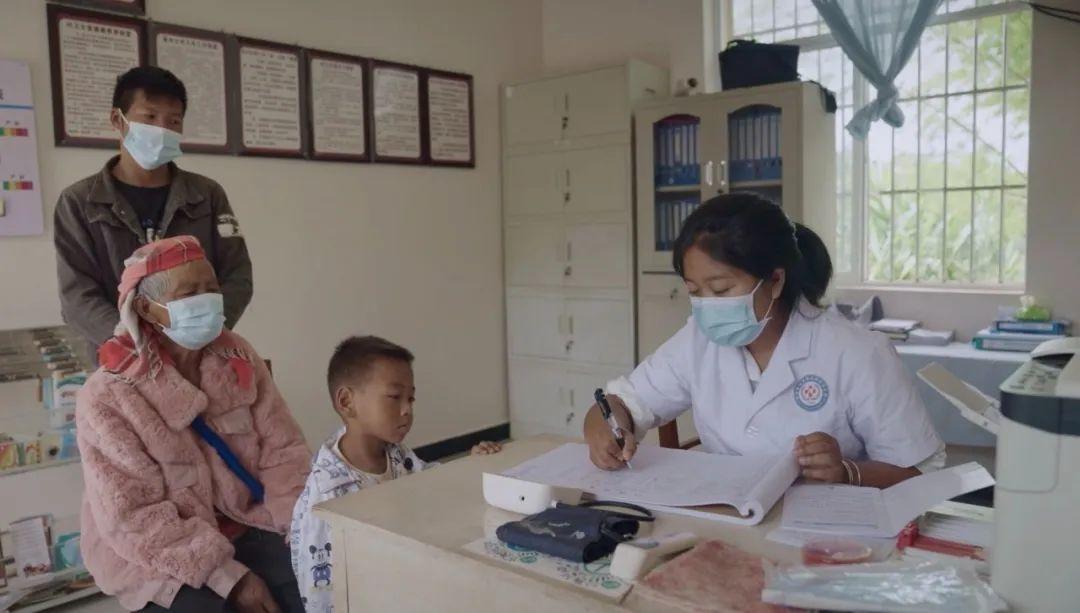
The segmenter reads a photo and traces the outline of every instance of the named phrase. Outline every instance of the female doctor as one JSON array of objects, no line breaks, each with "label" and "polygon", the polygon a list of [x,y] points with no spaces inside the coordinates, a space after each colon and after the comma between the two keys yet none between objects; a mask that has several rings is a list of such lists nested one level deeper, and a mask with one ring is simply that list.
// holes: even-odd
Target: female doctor
[{"label": "female doctor", "polygon": [[620,469],[634,456],[638,440],[651,428],[671,421],[689,408],[705,451],[723,454],[779,454],[793,448],[805,478],[832,483],[850,483],[883,488],[945,464],[944,445],[935,432],[913,382],[886,336],[865,330],[819,307],[833,269],[822,240],[810,229],[790,221],[780,207],[753,194],[720,195],[697,209],[686,221],[674,246],[674,266],[689,290],[692,314],[686,325],[626,377],[610,382],[606,388],[612,412],[625,434],[621,449],[596,405],[591,408],[583,425],[593,464],[606,470]]}]

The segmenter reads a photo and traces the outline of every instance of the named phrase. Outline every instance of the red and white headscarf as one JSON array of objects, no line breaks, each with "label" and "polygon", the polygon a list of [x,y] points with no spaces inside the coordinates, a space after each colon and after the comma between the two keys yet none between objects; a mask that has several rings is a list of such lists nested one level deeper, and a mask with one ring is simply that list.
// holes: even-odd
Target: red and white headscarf
[{"label": "red and white headscarf", "polygon": [[118,287],[120,320],[114,337],[99,348],[99,362],[105,369],[115,372],[124,372],[133,376],[145,373],[153,363],[159,360],[155,328],[139,317],[133,306],[139,283],[148,276],[174,268],[189,262],[207,259],[197,237],[186,235],[157,240],[140,247],[125,261],[125,267]]}]

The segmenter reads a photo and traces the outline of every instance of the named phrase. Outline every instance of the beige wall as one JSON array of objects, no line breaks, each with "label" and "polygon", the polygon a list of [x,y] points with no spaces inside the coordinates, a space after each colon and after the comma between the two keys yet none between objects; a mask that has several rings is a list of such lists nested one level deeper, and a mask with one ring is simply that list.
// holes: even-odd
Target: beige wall
[{"label": "beige wall", "polygon": [[[1028,257],[1027,278],[1029,292],[1049,301],[1058,313],[1080,323],[1080,139],[1080,25],[1053,18],[1036,12],[1034,16],[1030,151]],[[1080,9],[1080,0],[1060,0],[1050,5]],[[1074,333],[1080,334],[1080,328],[1074,326]]]},{"label": "beige wall", "polygon": [[[1034,12],[1033,28],[1029,173],[1027,291],[1052,306],[1055,314],[1080,322],[1080,149],[1077,142],[1080,128],[1080,26]],[[886,290],[877,292],[885,302],[886,315],[921,319],[926,327],[956,329],[965,340],[995,318],[997,305],[1018,305],[1018,297],[1007,294],[922,292]],[[860,302],[875,291],[871,290],[844,290],[837,293],[842,298]],[[1059,0],[1056,5],[1076,7],[1079,2]]]},{"label": "beige wall", "polygon": [[545,68],[551,71],[561,72],[619,63],[631,58],[643,60],[670,71],[673,86],[679,81],[694,76],[701,84],[704,72],[703,51],[704,29],[703,6],[713,0],[543,0],[543,57]]},{"label": "beige wall", "polygon": [[[255,269],[255,298],[237,329],[266,357],[274,359],[275,379],[313,444],[337,425],[325,392],[325,367],[334,343],[350,333],[381,333],[417,353],[418,415],[410,443],[420,445],[507,421],[502,281],[498,83],[541,71],[540,4],[532,0],[230,0],[148,0],[148,14],[152,19],[470,73],[475,79],[477,169],[466,170],[189,155],[180,162],[184,168],[211,176],[225,187],[247,237]],[[34,82],[41,173],[48,221],[45,236],[0,240],[0,329],[60,323],[50,220],[57,195],[64,186],[99,169],[109,154],[100,150],[57,148],[53,145],[45,8],[42,0],[5,0],[0,36],[0,57],[29,61]]]}]

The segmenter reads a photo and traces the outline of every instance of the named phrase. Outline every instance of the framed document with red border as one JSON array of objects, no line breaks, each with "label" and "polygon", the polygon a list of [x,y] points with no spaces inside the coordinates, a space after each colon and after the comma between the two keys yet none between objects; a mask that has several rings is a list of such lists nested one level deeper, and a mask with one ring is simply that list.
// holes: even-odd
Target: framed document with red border
[{"label": "framed document with red border", "polygon": [[371,61],[372,134],[373,161],[380,162],[421,164],[426,161],[423,136],[425,128],[425,106],[423,96],[423,70],[419,67],[376,60]]},{"label": "framed document with red border", "polygon": [[282,157],[304,157],[308,139],[304,91],[305,67],[302,51],[299,47],[255,39],[237,37],[232,54],[231,76],[238,88],[235,113],[239,121],[237,152],[243,155]]},{"label": "framed document with red border", "polygon": [[310,49],[304,49],[307,68],[307,102],[309,131],[310,135],[308,155],[313,159],[361,162],[371,161],[369,120],[370,96],[369,61],[364,58]]},{"label": "framed document with red border", "polygon": [[475,167],[474,111],[473,106],[472,77],[468,75],[428,69],[424,72],[425,84],[427,125],[426,136],[426,148],[429,164],[446,166]]},{"label": "framed document with red border", "polygon": [[93,9],[97,9],[124,13],[134,15],[144,16],[146,11],[145,4],[145,0],[58,0],[65,4],[80,6]]},{"label": "framed document with red border", "polygon": [[184,120],[182,147],[185,152],[229,154],[233,152],[234,137],[230,128],[235,122],[235,110],[231,104],[233,82],[226,77],[231,39],[227,34],[167,24],[150,22],[148,35],[150,64],[172,71],[184,84],[187,92],[187,108]]},{"label": "framed document with red border", "polygon": [[146,23],[140,19],[49,4],[47,8],[55,144],[62,146],[116,148],[120,136],[110,123],[113,92],[117,77],[130,69],[146,63]]}]

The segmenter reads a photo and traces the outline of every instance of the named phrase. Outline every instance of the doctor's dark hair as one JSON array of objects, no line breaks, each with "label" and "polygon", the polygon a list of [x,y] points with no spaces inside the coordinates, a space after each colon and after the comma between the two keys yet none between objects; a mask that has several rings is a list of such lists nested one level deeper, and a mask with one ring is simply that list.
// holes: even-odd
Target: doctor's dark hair
[{"label": "doctor's dark hair", "polygon": [[118,77],[115,86],[112,101],[112,106],[119,109],[126,114],[134,100],[136,91],[142,90],[147,98],[154,97],[167,97],[180,101],[185,114],[187,107],[187,96],[186,89],[182,81],[171,72],[162,68],[151,66],[139,66],[129,70]]},{"label": "doctor's dark hair", "polygon": [[378,359],[394,360],[412,364],[414,360],[413,354],[405,348],[377,336],[352,336],[344,340],[336,347],[330,360],[327,375],[327,381],[330,395],[333,400],[338,388],[346,385],[363,383],[366,379]]},{"label": "doctor's dark hair", "polygon": [[784,269],[786,279],[779,301],[791,309],[801,296],[814,306],[819,306],[832,275],[832,263],[826,246],[817,234],[801,224],[793,223],[778,205],[752,193],[734,193],[715,197],[700,206],[686,220],[674,245],[674,269],[680,276],[684,276],[683,260],[690,247],[697,246],[714,260],[736,267],[760,279],[768,279],[776,268]]}]

